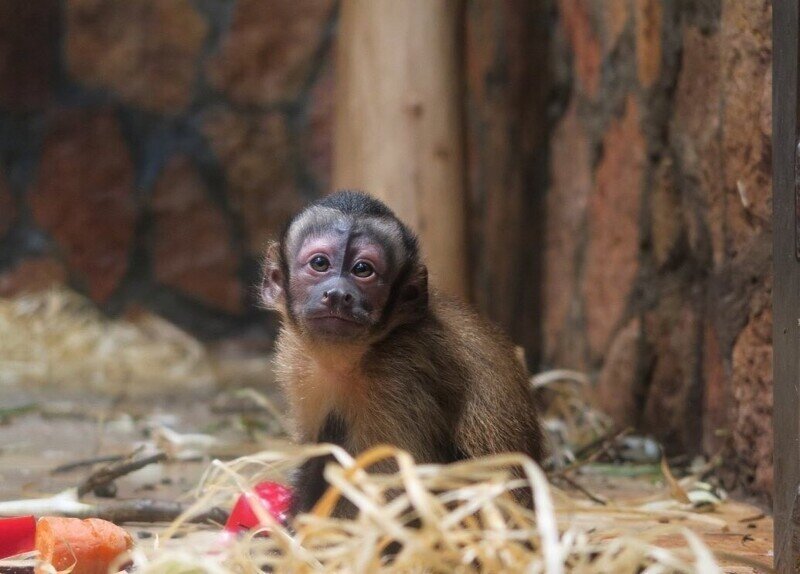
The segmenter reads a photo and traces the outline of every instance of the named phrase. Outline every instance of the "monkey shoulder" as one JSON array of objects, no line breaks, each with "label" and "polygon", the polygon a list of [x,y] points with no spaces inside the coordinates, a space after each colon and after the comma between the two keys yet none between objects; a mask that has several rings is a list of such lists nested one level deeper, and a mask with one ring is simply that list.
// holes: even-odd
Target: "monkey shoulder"
[{"label": "monkey shoulder", "polygon": [[463,370],[468,378],[461,400],[461,410],[456,432],[465,451],[473,455],[512,451],[525,452],[540,462],[546,454],[546,440],[542,430],[536,397],[530,385],[526,371],[516,354],[512,342],[498,327],[483,319],[463,304],[450,298],[442,297],[436,301],[435,314],[457,343],[456,349],[458,360],[465,365]]},{"label": "monkey shoulder", "polygon": [[465,364],[470,372],[482,377],[489,383],[521,385],[527,387],[527,378],[523,367],[516,355],[514,345],[501,329],[489,321],[481,317],[472,309],[457,299],[437,294],[433,304],[433,314],[437,317],[442,329],[446,332],[445,337],[453,340],[456,344],[453,348],[458,361]]},{"label": "monkey shoulder", "polygon": [[455,299],[433,292],[430,301],[430,312],[419,322],[399,328],[376,348],[373,363],[377,368],[376,379],[384,379],[388,376],[412,386],[417,383],[447,408],[459,408],[465,397],[472,393],[489,394],[515,401],[528,408],[533,400],[524,368],[517,358],[513,345],[500,329],[480,317],[466,305]]}]

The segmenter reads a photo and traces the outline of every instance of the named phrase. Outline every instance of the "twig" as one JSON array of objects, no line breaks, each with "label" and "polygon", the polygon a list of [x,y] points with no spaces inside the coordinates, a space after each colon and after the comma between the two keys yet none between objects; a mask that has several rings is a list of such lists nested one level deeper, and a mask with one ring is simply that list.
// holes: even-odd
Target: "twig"
[{"label": "twig", "polygon": [[[95,506],[95,511],[92,516],[110,521],[116,524],[135,522],[147,523],[158,522],[170,523],[185,513],[189,506],[183,503],[171,501],[147,499],[128,500],[100,503]],[[224,524],[229,514],[216,506],[207,511],[193,516],[187,520],[193,523],[207,523]]]},{"label": "twig", "polygon": [[577,490],[583,494],[592,501],[605,506],[609,503],[607,500],[601,497],[594,494],[587,489],[579,483],[573,479],[566,475],[559,475],[557,478],[561,479],[573,488]]},{"label": "twig", "polygon": [[[51,497],[36,499],[25,499],[0,502],[0,516],[11,516],[28,514],[41,515],[54,515],[77,518],[102,518],[116,523],[137,522],[149,523],[154,522],[171,522],[186,512],[191,505],[179,502],[145,499],[137,499],[103,502],[90,504],[78,500],[76,488],[71,488]],[[187,520],[192,522],[224,523],[227,518],[227,512],[215,507],[205,513],[197,514]]]},{"label": "twig", "polygon": [[[559,470],[556,470],[550,474],[555,477],[562,477],[567,473],[595,461],[613,447],[616,442],[623,437],[632,432],[633,429],[629,427],[619,432],[606,434],[605,436],[582,448],[576,454],[577,461]],[[582,459],[581,457],[587,453],[592,453]]]},{"label": "twig", "polygon": [[79,501],[74,487],[52,496],[43,498],[10,500],[6,501],[0,501],[0,517],[5,517],[32,514],[42,516],[50,515],[77,516],[83,513],[90,517],[93,505]]},{"label": "twig", "polygon": [[77,488],[77,494],[79,498],[99,487],[104,486],[112,482],[116,479],[154,463],[160,462],[167,459],[167,453],[160,451],[148,456],[137,459],[133,458],[140,452],[137,450],[129,456],[101,468],[94,472],[84,481]]},{"label": "twig", "polygon": [[76,469],[100,463],[115,462],[125,459],[125,456],[121,455],[108,455],[85,459],[84,459],[68,463],[58,466],[51,470],[51,474],[55,474],[66,473]]},{"label": "twig", "polygon": [[[578,450],[575,455],[578,460],[589,453],[593,453],[589,456],[595,456],[595,459],[605,452],[618,441],[625,436],[633,432],[633,428],[629,427],[619,431],[613,430]],[[595,452],[592,452],[596,449],[599,449]]]},{"label": "twig", "polygon": [[[140,456],[141,448],[125,457],[111,457],[117,459],[92,473],[76,488],[72,488],[49,498],[9,501],[0,503],[0,515],[31,514],[51,514],[79,518],[96,517],[105,519],[115,523],[138,522],[171,522],[185,513],[189,506],[179,502],[145,499],[124,500],[91,504],[79,501],[81,497],[88,493],[111,483],[116,479],[147,466],[167,459],[167,454],[162,450],[146,456]],[[190,522],[203,522],[224,523],[227,518],[227,513],[219,508],[213,508],[206,512],[193,516]],[[64,466],[73,468],[97,462],[98,458],[91,461],[81,461]]]}]

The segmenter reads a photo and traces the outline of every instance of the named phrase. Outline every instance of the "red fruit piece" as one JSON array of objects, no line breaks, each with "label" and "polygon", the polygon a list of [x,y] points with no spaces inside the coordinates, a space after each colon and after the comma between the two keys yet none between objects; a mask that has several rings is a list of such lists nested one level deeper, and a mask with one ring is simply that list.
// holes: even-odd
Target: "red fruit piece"
[{"label": "red fruit piece", "polygon": [[[263,509],[269,513],[277,522],[286,523],[291,506],[292,498],[292,490],[281,484],[273,482],[263,482],[256,485],[253,489]],[[260,526],[259,520],[252,508],[247,495],[243,493],[239,497],[225,525],[225,531],[237,533],[249,530]]]},{"label": "red fruit piece", "polygon": [[0,518],[0,559],[11,556],[34,550],[35,546],[36,522],[34,516],[21,516],[23,517]]}]

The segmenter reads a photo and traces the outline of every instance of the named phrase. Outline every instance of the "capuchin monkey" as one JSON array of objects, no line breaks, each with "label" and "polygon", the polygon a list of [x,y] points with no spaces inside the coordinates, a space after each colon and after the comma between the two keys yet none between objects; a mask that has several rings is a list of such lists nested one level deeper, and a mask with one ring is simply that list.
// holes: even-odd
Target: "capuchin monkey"
[{"label": "capuchin monkey", "polygon": [[[264,305],[279,312],[282,320],[276,347],[277,377],[288,400],[297,441],[335,443],[354,455],[383,442],[405,449],[420,463],[443,463],[509,451],[522,452],[541,462],[546,450],[535,399],[510,340],[457,301],[428,288],[426,266],[421,262],[417,237],[381,202],[361,192],[341,191],[313,203],[291,219],[279,242],[271,245],[266,256],[262,290]],[[326,459],[309,459],[296,473],[294,513],[309,511],[328,487],[322,475]]]}]

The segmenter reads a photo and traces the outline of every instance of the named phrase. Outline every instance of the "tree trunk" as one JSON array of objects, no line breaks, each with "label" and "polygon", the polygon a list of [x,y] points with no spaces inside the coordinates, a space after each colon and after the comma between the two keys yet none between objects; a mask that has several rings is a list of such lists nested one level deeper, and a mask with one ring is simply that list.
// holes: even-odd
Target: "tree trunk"
[{"label": "tree trunk", "polygon": [[343,0],[337,49],[334,179],[336,187],[362,189],[383,200],[418,233],[433,285],[449,293],[464,297],[468,294],[466,265],[465,206],[460,67],[457,32],[461,6],[459,0]]}]

